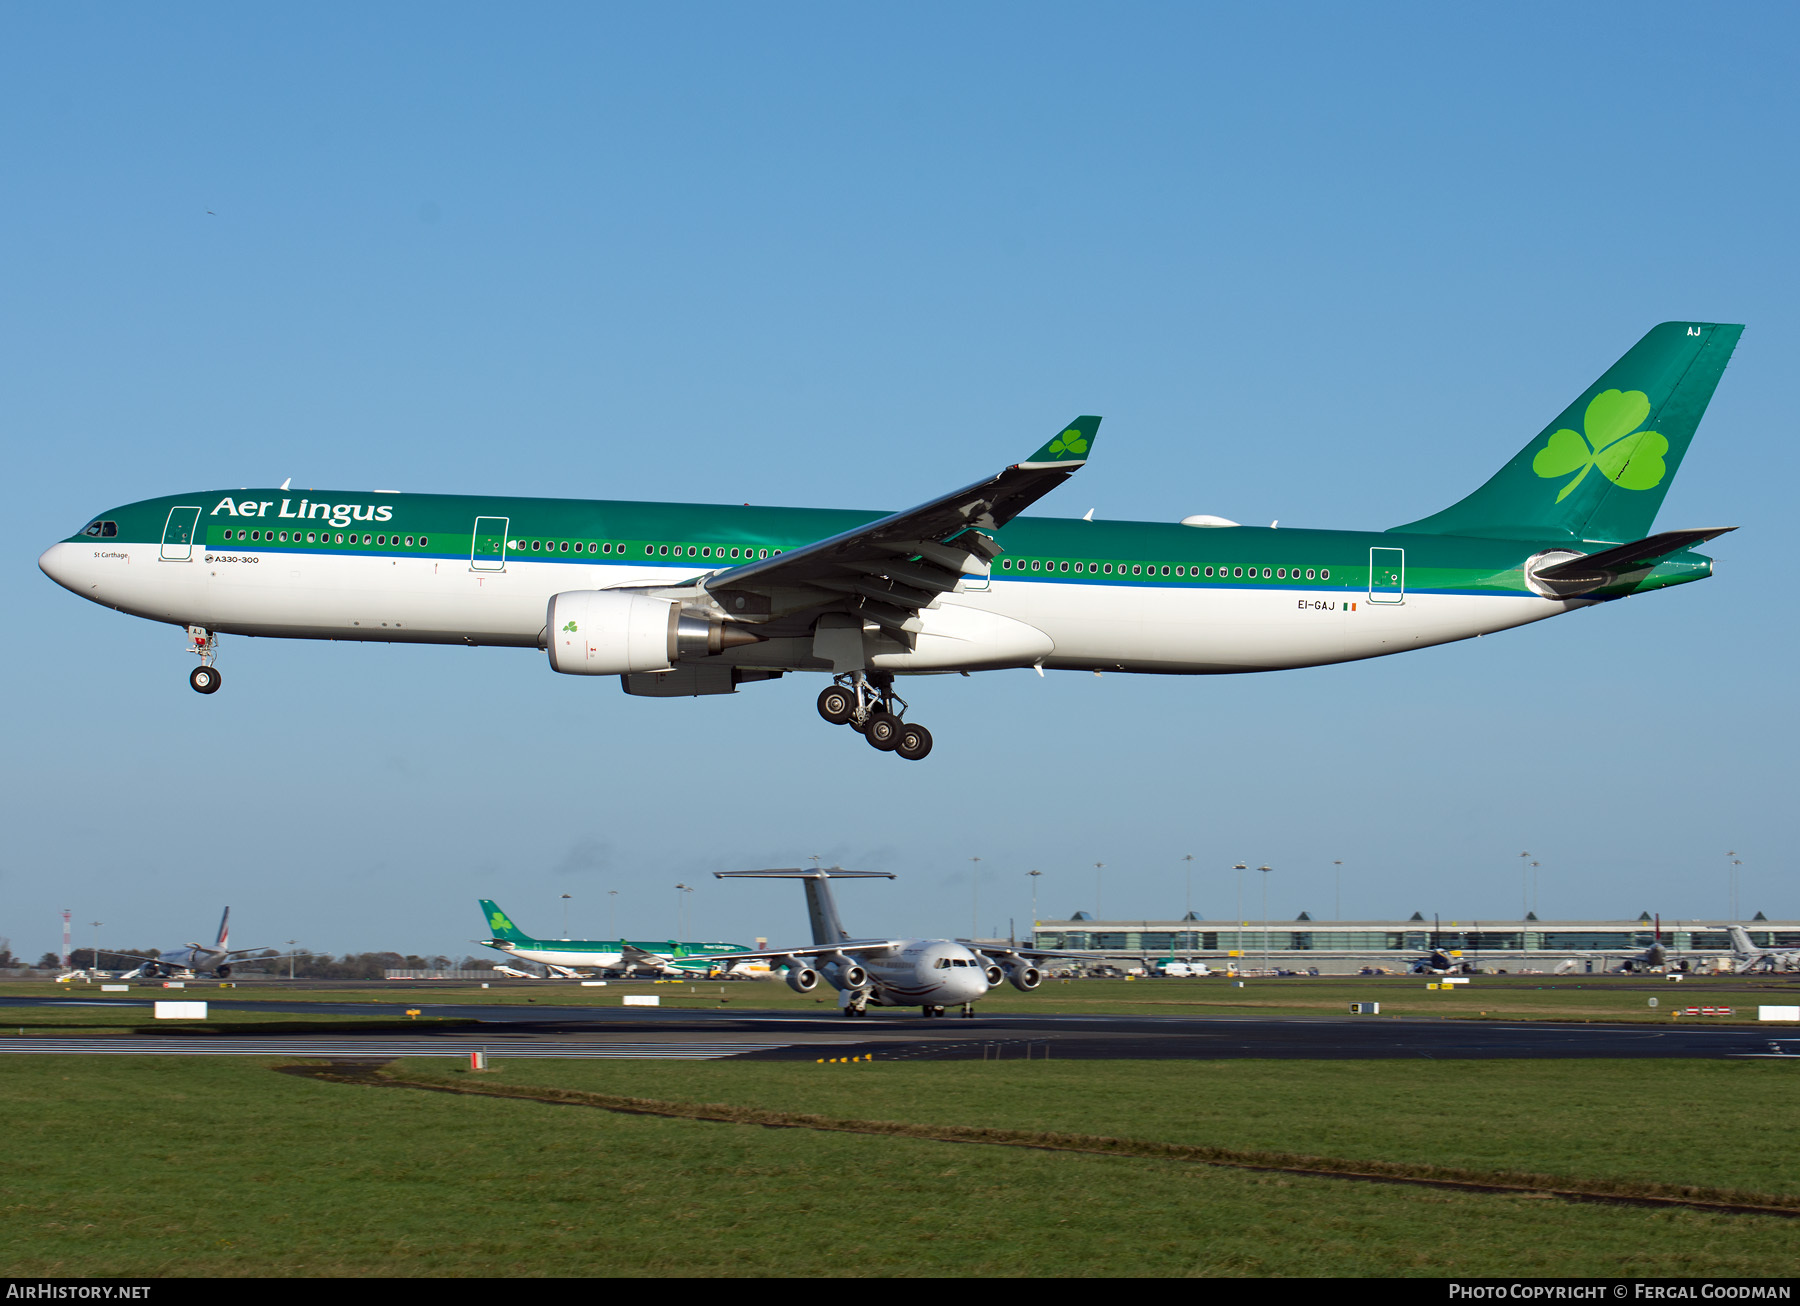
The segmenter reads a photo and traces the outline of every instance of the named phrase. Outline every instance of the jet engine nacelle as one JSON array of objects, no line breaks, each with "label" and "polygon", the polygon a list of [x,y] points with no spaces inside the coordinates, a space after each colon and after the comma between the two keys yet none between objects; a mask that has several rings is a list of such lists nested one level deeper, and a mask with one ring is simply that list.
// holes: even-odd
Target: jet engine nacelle
[{"label": "jet engine nacelle", "polygon": [[983,973],[990,988],[997,987],[1005,980],[1006,976],[1004,969],[996,963],[990,961],[983,967]]},{"label": "jet engine nacelle", "polygon": [[678,655],[679,605],[671,601],[618,591],[575,591],[554,595],[548,602],[546,639],[551,668],[558,673],[584,675],[617,675],[670,669]]},{"label": "jet engine nacelle", "polygon": [[867,987],[869,982],[866,970],[860,965],[852,962],[840,967],[838,974],[839,987],[849,990],[857,990]]},{"label": "jet engine nacelle", "polygon": [[798,993],[807,993],[812,991],[818,986],[820,978],[818,971],[810,966],[795,962],[787,968],[785,980],[789,987]]},{"label": "jet engine nacelle", "polygon": [[1042,973],[1037,967],[1029,964],[1014,966],[1007,978],[1017,990],[1028,992],[1038,988],[1042,981]]}]

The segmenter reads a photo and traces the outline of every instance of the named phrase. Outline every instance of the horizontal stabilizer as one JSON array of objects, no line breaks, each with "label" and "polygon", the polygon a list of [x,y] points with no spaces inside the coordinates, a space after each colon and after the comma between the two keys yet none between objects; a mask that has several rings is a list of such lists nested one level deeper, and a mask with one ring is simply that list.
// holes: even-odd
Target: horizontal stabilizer
[{"label": "horizontal stabilizer", "polygon": [[834,868],[793,868],[724,872],[714,872],[716,878],[824,879],[869,878],[895,878],[894,873],[847,870]]},{"label": "horizontal stabilizer", "polygon": [[1665,532],[1598,552],[1531,568],[1531,578],[1560,593],[1597,589],[1613,583],[1626,573],[1641,569],[1670,554],[1684,550],[1736,529],[1735,527]]}]

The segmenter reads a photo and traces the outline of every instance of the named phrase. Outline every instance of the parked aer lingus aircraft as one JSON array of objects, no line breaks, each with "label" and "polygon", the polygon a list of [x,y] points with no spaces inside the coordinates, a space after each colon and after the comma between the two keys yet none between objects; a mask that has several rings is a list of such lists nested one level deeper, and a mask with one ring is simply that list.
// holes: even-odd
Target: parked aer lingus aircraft
[{"label": "parked aer lingus aircraft", "polygon": [[619,676],[626,693],[651,696],[712,695],[798,670],[832,675],[817,704],[827,721],[853,725],[875,746],[917,760],[932,746],[893,689],[896,675],[1017,668],[1203,675],[1278,670],[1375,657],[1504,630],[1592,604],[1710,576],[1712,560],[1690,550],[1722,530],[1649,531],[1740,333],[1741,326],[1674,322],[1655,327],[1478,490],[1440,512],[1382,532],[1255,528],[1204,515],[1169,524],[1018,517],[1085,463],[1101,419],[1079,417],[1023,463],[902,513],[788,508],[278,489],[191,491],[108,510],[39,558],[56,582],[99,604],[187,629],[196,691],[216,691],[219,635],[536,647],[560,673]]},{"label": "parked aer lingus aircraft", "polygon": [[538,939],[523,932],[492,900],[479,900],[488,927],[493,931],[493,937],[479,943],[518,958],[544,965],[553,972],[568,976],[599,970],[649,971],[660,974],[705,975],[716,969],[710,959],[713,954],[741,952],[741,945],[723,942],[560,940]]}]

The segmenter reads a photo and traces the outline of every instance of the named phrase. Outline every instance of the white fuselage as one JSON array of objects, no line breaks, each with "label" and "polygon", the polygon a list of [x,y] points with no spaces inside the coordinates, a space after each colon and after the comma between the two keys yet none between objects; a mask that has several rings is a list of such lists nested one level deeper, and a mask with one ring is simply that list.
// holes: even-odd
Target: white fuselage
[{"label": "white fuselage", "polygon": [[[872,981],[871,1001],[883,1006],[959,1006],[979,1000],[989,991],[985,961],[967,948],[948,940],[908,940],[888,951],[859,954],[859,960]],[[833,968],[827,967],[824,972],[835,987],[844,988]]]},{"label": "white fuselage", "polygon": [[571,969],[613,969],[622,965],[623,955],[620,951],[597,951],[525,946],[512,943],[491,943],[487,945],[517,958],[541,964]]},{"label": "white fuselage", "polygon": [[[1584,606],[1586,601],[1503,594],[1411,593],[1392,603],[1327,589],[1163,588],[994,577],[970,582],[923,615],[928,636],[936,625],[951,633],[922,640],[915,654],[872,637],[870,667],[903,673],[1012,666],[1174,673],[1232,673],[1297,668],[1380,656],[1512,628]],[[630,585],[671,584],[694,573],[641,563],[602,564],[509,559],[504,571],[475,571],[464,561],[408,556],[344,556],[195,548],[189,561],[164,561],[155,544],[99,542],[53,544],[40,558],[40,567],[56,582],[89,600],[144,618],[219,632],[274,637],[543,647],[547,601],[557,593]],[[809,640],[775,639],[708,659],[742,667],[821,670]]]}]

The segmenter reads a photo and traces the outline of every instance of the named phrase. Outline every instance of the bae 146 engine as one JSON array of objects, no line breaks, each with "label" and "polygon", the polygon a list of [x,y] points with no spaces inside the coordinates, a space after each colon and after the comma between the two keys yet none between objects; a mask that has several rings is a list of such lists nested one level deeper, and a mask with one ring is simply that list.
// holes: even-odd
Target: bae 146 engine
[{"label": "bae 146 engine", "polygon": [[1006,979],[1018,990],[1028,992],[1038,988],[1042,981],[1042,973],[1037,967],[1029,964],[1020,964],[1011,968]]},{"label": "bae 146 engine", "polygon": [[797,993],[809,993],[818,986],[820,979],[819,972],[810,966],[796,962],[788,966],[784,981]]},{"label": "bae 146 engine", "polygon": [[683,613],[678,602],[623,591],[574,591],[554,595],[547,606],[546,641],[551,668],[559,673],[583,675],[618,675],[669,670],[682,657],[702,657],[759,641],[761,637],[743,628],[714,619]]}]

